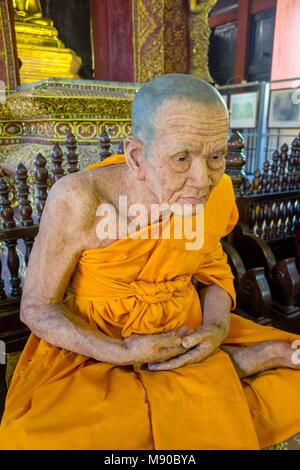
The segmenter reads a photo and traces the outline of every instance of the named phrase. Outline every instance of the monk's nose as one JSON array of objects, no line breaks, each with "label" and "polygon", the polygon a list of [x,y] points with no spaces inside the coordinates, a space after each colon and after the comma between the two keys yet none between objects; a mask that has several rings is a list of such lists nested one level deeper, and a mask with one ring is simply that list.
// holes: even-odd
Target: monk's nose
[{"label": "monk's nose", "polygon": [[212,182],[205,157],[200,159],[193,159],[189,172],[188,178],[190,181],[190,185],[200,190],[204,190],[209,188]]}]

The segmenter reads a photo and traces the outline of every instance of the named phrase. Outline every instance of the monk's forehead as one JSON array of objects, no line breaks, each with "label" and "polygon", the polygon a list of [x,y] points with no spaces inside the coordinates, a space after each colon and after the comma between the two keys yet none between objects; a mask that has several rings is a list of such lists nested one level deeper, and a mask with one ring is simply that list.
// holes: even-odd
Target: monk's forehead
[{"label": "monk's forehead", "polygon": [[174,122],[182,118],[189,118],[190,120],[207,122],[221,121],[228,122],[228,111],[223,103],[214,101],[210,103],[204,104],[198,103],[191,100],[175,98],[173,99],[166,99],[157,109],[155,118],[156,124],[164,125],[165,124]]},{"label": "monk's forehead", "polygon": [[214,102],[206,104],[201,104],[185,99],[174,99],[170,100],[166,100],[158,109],[156,114],[155,123],[157,134],[165,132],[172,133],[176,132],[182,134],[188,133],[193,134],[213,135],[220,134],[226,134],[228,130],[228,112],[225,106],[222,102],[218,103]]}]

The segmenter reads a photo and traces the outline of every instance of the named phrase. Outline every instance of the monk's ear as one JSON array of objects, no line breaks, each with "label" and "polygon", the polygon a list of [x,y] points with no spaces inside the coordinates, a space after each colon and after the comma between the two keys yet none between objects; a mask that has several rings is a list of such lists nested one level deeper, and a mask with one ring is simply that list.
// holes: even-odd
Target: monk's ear
[{"label": "monk's ear", "polygon": [[145,180],[145,175],[143,161],[143,145],[140,141],[133,139],[125,139],[124,144],[124,152],[126,161],[128,165],[131,170],[135,175],[138,180]]}]

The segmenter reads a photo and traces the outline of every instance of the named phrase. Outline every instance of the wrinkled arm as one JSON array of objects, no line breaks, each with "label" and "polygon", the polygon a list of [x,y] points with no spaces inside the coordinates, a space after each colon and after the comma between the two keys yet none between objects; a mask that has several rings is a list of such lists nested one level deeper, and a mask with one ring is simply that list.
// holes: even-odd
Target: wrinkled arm
[{"label": "wrinkled arm", "polygon": [[124,341],[113,338],[92,327],[68,308],[63,302],[63,297],[77,263],[86,243],[94,229],[96,210],[99,202],[86,193],[86,188],[78,186],[78,178],[73,178],[70,184],[70,178],[66,176],[55,184],[49,193],[41,221],[38,235],[35,241],[29,260],[23,290],[20,313],[21,321],[26,324],[35,335],[53,345],[102,362],[107,362],[121,365],[132,364],[154,360],[163,360],[182,352],[181,338],[175,335],[146,335],[142,337],[136,336]]},{"label": "wrinkled arm", "polygon": [[213,325],[218,327],[224,338],[224,340],[227,336],[229,331],[230,317],[230,310],[232,303],[232,299],[228,292],[218,285],[216,284],[212,284],[199,290],[199,296],[201,304],[203,317],[203,326],[208,326]]},{"label": "wrinkled arm", "polygon": [[105,361],[109,359],[113,361],[118,361],[122,346],[122,342],[112,338],[94,329],[67,308],[62,302],[64,294],[84,246],[82,241],[91,229],[93,218],[89,215],[91,211],[88,206],[93,202],[83,195],[79,197],[78,190],[69,177],[65,177],[54,185],[49,193],[41,221],[39,229],[30,257],[25,278],[21,302],[20,315],[21,321],[26,324],[35,335],[54,345],[82,355]]}]

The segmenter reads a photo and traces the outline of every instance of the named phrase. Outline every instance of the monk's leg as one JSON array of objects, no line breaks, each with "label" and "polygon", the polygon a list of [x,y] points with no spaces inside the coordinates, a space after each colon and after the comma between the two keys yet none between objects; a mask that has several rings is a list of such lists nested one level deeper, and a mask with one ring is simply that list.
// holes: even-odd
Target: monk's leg
[{"label": "monk's leg", "polygon": [[295,353],[295,348],[293,348],[288,344],[282,341],[271,340],[262,342],[256,345],[242,348],[233,347],[225,345],[222,345],[221,349],[229,355],[240,378],[244,378],[266,370],[281,367],[285,367],[300,370],[300,364],[295,363],[293,360],[293,353]]}]

